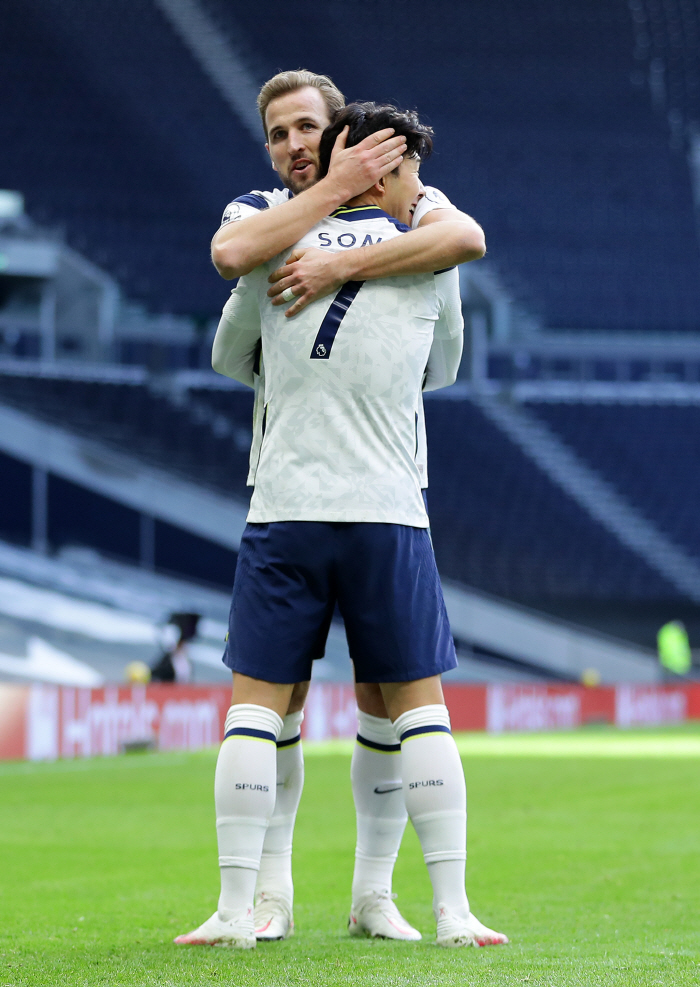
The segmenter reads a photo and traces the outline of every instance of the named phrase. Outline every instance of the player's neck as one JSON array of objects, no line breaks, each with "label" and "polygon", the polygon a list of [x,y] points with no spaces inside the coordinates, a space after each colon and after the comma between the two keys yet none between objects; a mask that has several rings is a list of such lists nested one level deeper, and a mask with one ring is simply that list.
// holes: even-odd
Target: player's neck
[{"label": "player's neck", "polygon": [[372,194],[372,190],[368,190],[367,192],[355,197],[344,204],[345,207],[353,207],[374,205],[383,208],[383,201],[382,197],[376,194]]}]

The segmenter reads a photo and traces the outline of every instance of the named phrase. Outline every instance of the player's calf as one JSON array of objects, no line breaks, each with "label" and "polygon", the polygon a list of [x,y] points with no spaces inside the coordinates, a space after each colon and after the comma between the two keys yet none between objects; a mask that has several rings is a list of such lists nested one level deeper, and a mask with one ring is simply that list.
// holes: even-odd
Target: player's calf
[{"label": "player's calf", "polygon": [[466,838],[466,787],[460,758],[451,732],[449,714],[445,705],[434,703],[409,710],[396,718],[394,726],[402,746],[403,785],[407,809],[419,838],[433,889],[433,907],[437,922],[437,941],[440,946],[493,945],[507,943],[507,937],[484,926],[471,914],[465,886]]}]

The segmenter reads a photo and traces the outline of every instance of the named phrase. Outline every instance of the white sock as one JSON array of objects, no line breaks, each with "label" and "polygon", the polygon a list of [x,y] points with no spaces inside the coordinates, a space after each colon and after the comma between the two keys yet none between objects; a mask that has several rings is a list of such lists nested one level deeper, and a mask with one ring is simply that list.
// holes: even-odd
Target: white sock
[{"label": "white sock", "polygon": [[218,913],[222,921],[245,915],[253,908],[255,885],[266,830],[275,806],[276,741],[282,727],[282,720],[272,709],[252,704],[231,705],[226,718],[225,737],[218,756],[215,778],[215,800],[221,886]]},{"label": "white sock", "polygon": [[304,763],[300,731],[304,715],[302,711],[286,715],[277,742],[277,779],[275,808],[266,832],[256,887],[256,897],[262,894],[282,897],[291,905],[293,901],[292,862],[292,846],[295,821],[304,781]]},{"label": "white sock", "polygon": [[355,904],[367,893],[373,891],[391,893],[393,870],[407,820],[401,777],[401,748],[390,720],[369,715],[358,710],[358,732],[351,763],[351,780],[357,820],[357,839],[351,901]]},{"label": "white sock", "polygon": [[460,758],[450,730],[449,714],[445,706],[436,704],[416,708],[401,715],[393,724],[402,746],[403,786],[407,810],[419,838],[433,888],[433,906],[436,916],[438,905],[444,904],[455,914],[466,918],[470,912],[465,887],[466,835],[466,787]]}]

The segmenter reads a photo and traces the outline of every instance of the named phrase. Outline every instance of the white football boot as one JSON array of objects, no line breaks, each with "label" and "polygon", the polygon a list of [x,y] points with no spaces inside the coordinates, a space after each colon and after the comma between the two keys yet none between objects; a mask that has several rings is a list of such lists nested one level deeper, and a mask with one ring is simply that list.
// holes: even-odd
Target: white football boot
[{"label": "white football boot", "polygon": [[179,936],[174,939],[175,943],[181,945],[205,945],[244,949],[252,949],[256,947],[256,942],[253,911],[249,908],[246,913],[227,921],[221,920],[217,911],[204,923],[199,927],[191,932]]},{"label": "white football boot", "polygon": [[440,904],[437,909],[437,945],[447,948],[453,948],[467,946],[474,946],[479,947],[491,945],[500,945],[509,943],[508,937],[501,933],[493,931],[482,924],[473,914],[469,913],[467,919],[462,918],[450,912],[446,905]]},{"label": "white football boot", "polygon": [[255,936],[258,941],[269,941],[286,939],[294,934],[294,924],[291,904],[286,898],[261,891],[257,898],[254,915],[255,923]]},{"label": "white football boot", "polygon": [[417,941],[422,938],[421,933],[410,925],[401,915],[393,901],[395,894],[371,891],[353,904],[348,923],[349,935],[408,941]]}]

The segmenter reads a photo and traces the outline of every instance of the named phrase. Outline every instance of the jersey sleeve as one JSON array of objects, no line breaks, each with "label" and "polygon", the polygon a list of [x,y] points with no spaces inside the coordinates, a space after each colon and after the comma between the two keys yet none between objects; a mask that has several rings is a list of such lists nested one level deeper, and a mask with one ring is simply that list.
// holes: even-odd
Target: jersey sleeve
[{"label": "jersey sleeve", "polygon": [[412,229],[416,229],[425,215],[435,209],[454,208],[453,204],[450,201],[441,191],[433,187],[426,186],[424,196],[419,201],[414,213],[411,224]]},{"label": "jersey sleeve", "polygon": [[454,268],[434,276],[440,308],[440,315],[435,325],[433,342],[430,352],[424,380],[423,390],[428,391],[448,386],[455,382],[462,354],[464,323],[462,313],[458,270]]},{"label": "jersey sleeve", "polygon": [[246,482],[246,486],[254,486],[258,463],[259,461],[263,435],[263,424],[265,416],[265,378],[262,352],[260,351],[255,365],[253,369],[254,389],[254,398],[251,447],[249,457],[249,470]]},{"label": "jersey sleeve", "polygon": [[289,190],[263,191],[255,190],[238,197],[230,202],[225,208],[221,222],[221,227],[254,215],[261,211],[289,200]]},{"label": "jersey sleeve", "polygon": [[440,313],[434,332],[435,338],[454,338],[463,334],[464,328],[464,321],[462,313],[459,273],[458,268],[454,267],[434,275]]},{"label": "jersey sleeve", "polygon": [[252,195],[247,195],[234,200],[227,205],[222,217],[220,228],[229,224],[249,217],[257,214],[262,208],[268,208],[267,204],[263,205],[255,205],[246,200],[254,199]]},{"label": "jersey sleeve", "polygon": [[427,438],[424,407],[422,393],[418,397],[418,401],[415,414],[416,420],[416,442],[415,461],[418,471],[420,479],[420,484],[422,489],[427,489],[428,485],[428,469]]},{"label": "jersey sleeve", "polygon": [[215,371],[251,387],[255,387],[255,374],[261,339],[261,325],[255,272],[239,279],[238,285],[232,292],[224,307],[214,340],[212,352],[212,365]]}]

